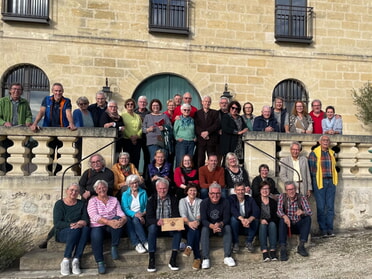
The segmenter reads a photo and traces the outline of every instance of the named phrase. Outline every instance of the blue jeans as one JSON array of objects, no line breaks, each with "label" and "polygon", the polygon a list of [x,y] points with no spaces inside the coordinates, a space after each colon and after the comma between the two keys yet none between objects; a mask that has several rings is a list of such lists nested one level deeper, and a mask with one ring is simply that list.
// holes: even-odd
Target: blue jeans
[{"label": "blue jeans", "polygon": [[191,247],[193,251],[195,260],[196,259],[200,259],[201,258],[200,253],[200,246],[199,248],[200,242],[200,230],[199,228],[195,230],[191,229],[187,226],[184,227],[186,227],[187,235],[187,245]]},{"label": "blue jeans", "polygon": [[175,231],[161,232],[161,227],[155,224],[151,224],[148,228],[148,239],[149,251],[147,252],[156,252],[156,243],[158,235],[159,234],[166,236],[171,236],[172,238],[172,250],[178,250],[182,236],[182,232],[180,231]]},{"label": "blue jeans", "polygon": [[250,223],[250,227],[248,228],[243,227],[241,221],[236,218],[237,217],[231,216],[230,223],[232,231],[232,243],[235,244],[235,243],[239,243],[239,234],[241,235],[245,235],[246,237],[246,243],[252,243],[254,237],[257,231],[258,226],[258,222],[256,219],[254,220]]},{"label": "blue jeans", "polygon": [[78,229],[74,229],[66,228],[58,232],[57,237],[57,241],[62,243],[66,243],[66,245],[64,253],[64,257],[67,258],[71,258],[72,256],[73,250],[74,252],[74,258],[81,258],[85,247],[89,237],[90,228],[86,226]]},{"label": "blue jeans", "polygon": [[127,229],[128,235],[133,246],[135,246],[140,243],[142,243],[143,244],[147,242],[147,237],[145,233],[144,227],[143,225],[137,217],[131,217],[127,216]]},{"label": "blue jeans", "polygon": [[270,224],[260,224],[259,227],[259,234],[260,246],[261,250],[268,250],[267,238],[269,238],[269,242],[270,246],[269,245],[269,250],[276,250],[277,244],[277,227],[275,223],[273,222],[268,223]]},{"label": "blue jeans", "polygon": [[[310,232],[311,224],[311,217],[309,216],[303,216],[299,222],[295,223],[291,223],[291,233],[300,234],[300,241],[305,242],[309,241],[308,240],[308,236]],[[285,245],[287,244],[287,240],[288,226],[284,223],[284,219],[282,218],[281,217],[279,224],[279,244],[281,245]]]},{"label": "blue jeans", "polygon": [[314,196],[316,200],[317,212],[317,217],[319,228],[322,232],[333,232],[334,209],[334,203],[335,197],[336,187],[333,183],[332,179],[323,179],[323,188],[318,190],[317,186],[313,187],[314,192]]},{"label": "blue jeans", "polygon": [[[204,226],[202,227],[201,236],[201,246],[203,259],[209,259],[210,243],[210,236],[211,232],[213,235],[213,231],[208,227]],[[217,233],[216,235],[221,236],[222,234],[223,238],[224,257],[230,257],[231,255],[232,236],[231,229],[230,225],[225,225],[223,228],[221,233]]]},{"label": "blue jeans", "polygon": [[111,245],[116,247],[119,245],[120,241],[120,236],[121,238],[123,228],[114,229],[109,226],[105,225],[106,226],[96,227],[92,227],[91,230],[91,244],[93,252],[96,262],[100,262],[104,261],[103,252],[103,245],[104,237],[106,233],[110,233],[111,235]]},{"label": "blue jeans", "polygon": [[184,155],[188,154],[189,155],[192,157],[194,155],[195,143],[194,141],[188,141],[184,140],[181,142],[177,141],[176,144],[176,151],[175,149],[176,157],[176,167],[180,166],[180,164]]}]

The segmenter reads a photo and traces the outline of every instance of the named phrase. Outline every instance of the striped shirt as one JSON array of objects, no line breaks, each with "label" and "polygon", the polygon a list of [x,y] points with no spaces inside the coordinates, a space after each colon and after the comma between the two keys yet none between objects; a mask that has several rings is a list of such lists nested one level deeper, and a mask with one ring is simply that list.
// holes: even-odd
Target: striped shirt
[{"label": "striped shirt", "polygon": [[100,224],[98,223],[99,219],[104,218],[110,220],[117,216],[121,217],[125,216],[124,212],[122,210],[117,198],[110,196],[106,204],[105,204],[95,196],[89,200],[88,205],[88,209],[87,207],[89,218],[90,216],[90,227],[97,227],[104,226],[104,224]]}]

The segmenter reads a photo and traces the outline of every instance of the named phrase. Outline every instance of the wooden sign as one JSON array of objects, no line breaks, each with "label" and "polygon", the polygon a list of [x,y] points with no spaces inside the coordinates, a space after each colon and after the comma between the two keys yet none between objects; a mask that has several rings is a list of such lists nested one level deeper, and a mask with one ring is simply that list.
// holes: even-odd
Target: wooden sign
[{"label": "wooden sign", "polygon": [[184,221],[182,217],[178,218],[164,218],[162,219],[164,224],[161,226],[162,231],[177,231],[184,230]]}]

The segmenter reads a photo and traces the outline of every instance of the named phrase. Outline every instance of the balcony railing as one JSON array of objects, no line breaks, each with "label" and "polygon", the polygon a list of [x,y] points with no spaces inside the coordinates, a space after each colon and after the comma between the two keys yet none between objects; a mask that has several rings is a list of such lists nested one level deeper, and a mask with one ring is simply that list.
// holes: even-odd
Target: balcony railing
[{"label": "balcony railing", "polygon": [[313,7],[306,7],[286,5],[276,5],[275,12],[275,38],[277,42],[289,42],[304,43],[308,44],[312,43],[313,37]]},{"label": "balcony railing", "polygon": [[168,33],[188,35],[189,33],[189,0],[149,0],[149,31],[152,32]]},{"label": "balcony railing", "polygon": [[49,0],[4,0],[2,6],[2,20],[5,21],[31,22],[49,24]]}]

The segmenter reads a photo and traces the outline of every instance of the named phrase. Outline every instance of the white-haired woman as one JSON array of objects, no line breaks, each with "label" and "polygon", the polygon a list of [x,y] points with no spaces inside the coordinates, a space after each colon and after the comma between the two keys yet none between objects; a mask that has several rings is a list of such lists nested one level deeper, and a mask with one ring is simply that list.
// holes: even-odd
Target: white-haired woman
[{"label": "white-haired woman", "polygon": [[74,123],[76,127],[94,127],[94,124],[92,115],[90,111],[88,110],[89,102],[88,98],[84,96],[82,96],[77,99],[76,104],[78,105],[78,109],[73,110],[73,117]]},{"label": "white-haired woman", "polygon": [[226,188],[228,192],[227,195],[234,194],[234,186],[237,185],[244,185],[245,187],[245,193],[250,195],[251,191],[248,172],[247,172],[244,167],[239,166],[239,161],[235,153],[231,152],[230,152],[226,154],[225,163],[225,176]]},{"label": "white-haired woman", "polygon": [[109,232],[111,235],[111,255],[113,260],[117,260],[119,256],[117,251],[123,227],[126,223],[127,219],[123,211],[117,198],[107,195],[108,185],[105,180],[97,180],[93,187],[97,195],[89,199],[88,206],[88,213],[90,218],[91,236],[91,243],[94,256],[98,266],[98,270],[99,274],[103,274],[106,272],[103,254],[103,241],[105,232]]}]

